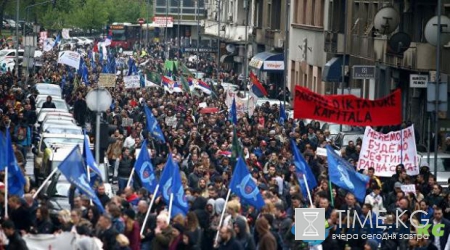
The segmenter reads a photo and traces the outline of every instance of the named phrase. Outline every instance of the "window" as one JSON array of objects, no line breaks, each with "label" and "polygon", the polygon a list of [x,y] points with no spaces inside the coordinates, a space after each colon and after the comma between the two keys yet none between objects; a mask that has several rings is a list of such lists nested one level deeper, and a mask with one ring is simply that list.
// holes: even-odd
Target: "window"
[{"label": "window", "polygon": [[257,12],[255,16],[256,20],[255,22],[258,28],[262,28],[263,26],[263,18],[262,20],[263,12],[263,0],[258,0],[256,4],[257,6]]},{"label": "window", "polygon": [[[273,15],[269,14],[271,21],[270,26],[272,30],[278,30],[281,28],[281,24],[280,22],[282,17],[278,14],[279,15]],[[271,13],[281,13],[281,0],[272,0],[272,8]]]}]

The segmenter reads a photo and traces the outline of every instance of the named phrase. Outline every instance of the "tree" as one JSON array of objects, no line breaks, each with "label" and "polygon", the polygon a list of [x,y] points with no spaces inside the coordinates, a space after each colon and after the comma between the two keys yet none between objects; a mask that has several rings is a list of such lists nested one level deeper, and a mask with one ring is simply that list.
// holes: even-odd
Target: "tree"
[{"label": "tree", "polygon": [[107,24],[108,20],[109,14],[108,15],[110,5],[109,1],[91,0],[85,0],[84,4],[80,4],[70,15],[70,23],[74,26],[83,29],[87,30],[92,31],[92,29],[100,29]]},{"label": "tree", "polygon": [[[4,13],[5,8],[8,2],[8,0],[1,0],[0,3],[0,18],[3,22]],[[2,26],[0,26],[0,36],[2,33],[3,24],[2,22]]]}]

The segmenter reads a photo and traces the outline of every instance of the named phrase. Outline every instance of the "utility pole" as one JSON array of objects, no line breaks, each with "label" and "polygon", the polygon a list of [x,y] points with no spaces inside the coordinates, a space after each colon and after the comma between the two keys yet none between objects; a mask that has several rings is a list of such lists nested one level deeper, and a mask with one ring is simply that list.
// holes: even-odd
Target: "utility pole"
[{"label": "utility pole", "polygon": [[217,83],[219,83],[220,67],[220,55],[221,57],[220,48],[220,40],[221,22],[221,0],[217,0],[218,4],[218,16],[217,14],[218,22],[218,30],[217,47]]},{"label": "utility pole", "polygon": [[436,49],[436,76],[435,99],[435,127],[434,132],[435,130],[434,145],[434,176],[437,177],[438,154],[438,148],[439,126],[439,92],[441,81],[440,73],[441,55],[441,40],[442,26],[441,22],[442,8],[442,0],[438,0],[438,6],[437,10],[438,20],[438,29]]},{"label": "utility pole", "polygon": [[16,51],[16,60],[15,67],[16,71],[17,81],[19,81],[19,76],[20,78],[19,71],[19,16],[20,4],[20,0],[16,0],[16,38],[16,45],[15,43]]},{"label": "utility pole", "polygon": [[181,12],[182,0],[179,0],[178,13],[178,25],[177,29],[178,45],[178,49],[180,52],[181,46],[181,35],[180,31],[181,21]]},{"label": "utility pole", "polygon": [[[343,42],[344,46],[343,51],[342,73],[341,86],[341,95],[345,94],[344,93],[345,77],[346,62],[347,46],[347,12],[348,14],[347,7],[347,0],[344,0],[344,37]],[[340,131],[342,131],[342,124],[340,124]],[[306,48],[305,48],[306,50],[308,49]]]},{"label": "utility pole", "polygon": [[[290,19],[290,0],[284,0],[286,1],[285,6],[285,40],[283,45],[284,49],[284,72],[283,93],[283,106],[286,107],[286,90],[288,82],[288,69],[289,43],[289,39]],[[306,50],[306,54],[307,52],[307,48],[305,48]]]},{"label": "utility pole", "polygon": [[166,16],[164,34],[164,42],[165,58],[166,60],[169,59],[169,46],[167,42],[168,24],[169,15],[168,17],[169,9],[169,0],[166,0]]},{"label": "utility pole", "polygon": [[199,0],[196,0],[195,3],[195,16],[197,24],[197,36],[196,53],[197,57],[196,64],[196,69],[198,72],[199,68],[199,58],[200,36],[200,25],[199,8]]},{"label": "utility pole", "polygon": [[147,8],[146,29],[147,27],[146,32],[146,41],[148,47],[149,44],[149,28],[150,30],[149,23],[149,15],[150,9],[149,11],[150,7],[150,0],[148,0],[147,3]]}]

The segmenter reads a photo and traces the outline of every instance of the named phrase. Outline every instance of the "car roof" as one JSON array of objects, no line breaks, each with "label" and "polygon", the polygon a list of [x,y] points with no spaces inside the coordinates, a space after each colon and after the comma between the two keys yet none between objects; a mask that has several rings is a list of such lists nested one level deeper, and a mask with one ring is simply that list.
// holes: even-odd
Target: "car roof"
[{"label": "car roof", "polygon": [[41,139],[42,138],[64,138],[79,139],[83,139],[84,141],[84,135],[80,135],[66,134],[58,134],[46,133],[42,133]]},{"label": "car roof", "polygon": [[33,86],[37,89],[61,89],[61,87],[59,85],[47,83],[38,83]]}]

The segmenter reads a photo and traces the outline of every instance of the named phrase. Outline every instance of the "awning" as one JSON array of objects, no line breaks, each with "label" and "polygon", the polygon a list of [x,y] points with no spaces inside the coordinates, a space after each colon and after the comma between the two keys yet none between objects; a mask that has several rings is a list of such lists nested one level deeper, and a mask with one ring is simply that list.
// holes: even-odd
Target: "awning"
[{"label": "awning", "polygon": [[220,58],[220,62],[223,63],[234,63],[234,56],[232,55],[222,55]]},{"label": "awning", "polygon": [[[343,58],[344,57],[340,56],[338,57],[334,57],[327,62],[324,66],[322,72],[322,81],[327,82],[341,82],[342,78],[342,68]],[[346,60],[346,65],[348,65],[348,60]]]},{"label": "awning", "polygon": [[282,53],[265,52],[261,52],[261,53],[256,54],[251,60],[249,64],[250,67],[260,70],[265,71],[282,71],[285,69],[284,60],[284,54]]}]

